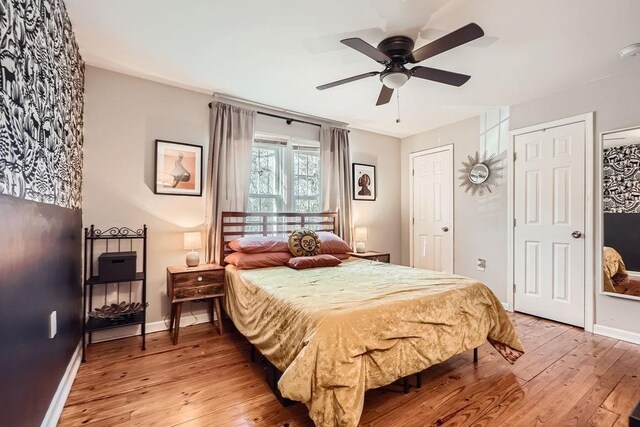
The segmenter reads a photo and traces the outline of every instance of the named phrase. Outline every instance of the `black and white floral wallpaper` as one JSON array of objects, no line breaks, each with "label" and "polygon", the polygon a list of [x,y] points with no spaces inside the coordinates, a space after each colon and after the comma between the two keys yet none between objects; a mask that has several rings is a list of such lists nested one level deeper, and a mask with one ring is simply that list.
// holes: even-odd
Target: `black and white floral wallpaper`
[{"label": "black and white floral wallpaper", "polygon": [[640,145],[628,145],[608,148],[603,150],[603,209],[605,213],[640,213]]},{"label": "black and white floral wallpaper", "polygon": [[0,193],[70,208],[82,208],[81,192],[82,168],[84,67],[63,0],[0,0]]}]

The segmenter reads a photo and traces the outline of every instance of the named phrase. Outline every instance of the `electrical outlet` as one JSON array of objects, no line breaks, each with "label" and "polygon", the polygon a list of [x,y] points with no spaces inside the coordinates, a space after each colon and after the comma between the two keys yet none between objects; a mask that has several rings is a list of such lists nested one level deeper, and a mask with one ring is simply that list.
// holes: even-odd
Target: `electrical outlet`
[{"label": "electrical outlet", "polygon": [[486,269],[486,260],[481,258],[477,258],[477,270],[481,271],[485,271]]},{"label": "electrical outlet", "polygon": [[54,311],[50,313],[49,320],[49,339],[53,339],[55,336],[57,332],[57,313],[58,312]]}]

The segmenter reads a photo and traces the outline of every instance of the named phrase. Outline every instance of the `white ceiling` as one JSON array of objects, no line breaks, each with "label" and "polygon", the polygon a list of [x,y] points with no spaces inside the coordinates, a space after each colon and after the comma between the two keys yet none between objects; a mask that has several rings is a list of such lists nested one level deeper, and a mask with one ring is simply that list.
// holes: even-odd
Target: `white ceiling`
[{"label": "white ceiling", "polygon": [[[640,57],[620,59],[617,52],[626,45],[640,41],[640,0],[328,0],[314,1],[292,0],[65,0],[83,57],[88,64],[211,92],[219,92],[283,108],[347,122],[354,127],[399,137],[403,137],[466,118],[492,107],[514,104],[640,66]],[[470,22],[477,22],[489,37],[429,59],[421,64],[473,75],[465,86],[457,88],[413,78],[400,90],[401,123],[395,123],[397,106],[395,100],[385,106],[374,106],[382,83],[375,77],[323,91],[316,90],[314,86],[353,75],[381,69],[380,64],[338,43],[341,38],[357,36],[374,45],[386,36],[401,34],[418,37],[417,47],[427,43],[425,39],[453,30]]]}]

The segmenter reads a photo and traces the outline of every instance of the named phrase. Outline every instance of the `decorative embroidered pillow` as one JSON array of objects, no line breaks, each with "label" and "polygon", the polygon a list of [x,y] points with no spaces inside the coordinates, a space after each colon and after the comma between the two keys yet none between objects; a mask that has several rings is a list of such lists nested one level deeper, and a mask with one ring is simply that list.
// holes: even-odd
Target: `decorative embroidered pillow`
[{"label": "decorative embroidered pillow", "polygon": [[303,257],[294,257],[290,259],[287,263],[288,266],[295,269],[302,269],[322,267],[331,267],[339,265],[341,262],[338,258],[332,255],[326,254],[313,256]]},{"label": "decorative embroidered pillow", "polygon": [[321,244],[317,235],[313,230],[306,228],[299,228],[294,230],[289,237],[288,242],[289,251],[296,257],[305,256],[314,256],[319,254]]}]

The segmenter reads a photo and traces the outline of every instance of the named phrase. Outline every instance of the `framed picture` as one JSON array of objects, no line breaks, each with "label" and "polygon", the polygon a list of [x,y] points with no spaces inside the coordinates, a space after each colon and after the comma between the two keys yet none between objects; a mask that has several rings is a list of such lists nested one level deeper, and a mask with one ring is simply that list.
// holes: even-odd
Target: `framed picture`
[{"label": "framed picture", "polygon": [[161,140],[156,140],[155,177],[155,194],[177,195],[202,196],[202,177],[203,165],[202,146]]},{"label": "framed picture", "polygon": [[353,196],[353,200],[360,200],[375,201],[377,196],[377,185],[375,167],[376,166],[356,163],[353,163],[352,168]]}]

